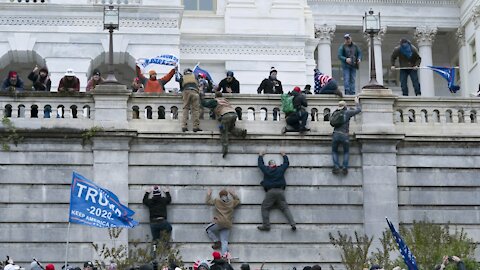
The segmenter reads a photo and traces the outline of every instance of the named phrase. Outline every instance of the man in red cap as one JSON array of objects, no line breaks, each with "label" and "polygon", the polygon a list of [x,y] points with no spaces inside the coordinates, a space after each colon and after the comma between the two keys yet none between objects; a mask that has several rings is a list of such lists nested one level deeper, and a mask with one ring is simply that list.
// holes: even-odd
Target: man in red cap
[{"label": "man in red cap", "polygon": [[210,266],[210,270],[233,270],[233,268],[228,262],[223,259],[222,259],[221,255],[218,251],[214,251],[212,254],[213,258],[211,268]]},{"label": "man in red cap", "polygon": [[293,104],[295,111],[287,114],[286,118],[287,126],[283,128],[282,133],[289,131],[300,132],[305,132],[311,130],[306,127],[308,117],[308,113],[305,108],[308,106],[307,100],[305,95],[301,94],[301,89],[297,85],[289,94],[293,96]]},{"label": "man in red cap", "polygon": [[23,81],[19,78],[17,72],[15,71],[11,71],[8,73],[8,77],[3,81],[2,88],[3,91],[23,91],[24,89],[24,85]]},{"label": "man in red cap", "polygon": [[151,70],[148,72],[149,76],[148,80],[144,75],[143,75],[139,66],[137,64],[136,69],[137,77],[138,77],[140,81],[144,86],[144,92],[147,93],[164,93],[165,91],[165,84],[167,84],[172,78],[177,70],[177,66],[174,67],[176,68],[171,69],[170,72],[166,74],[166,75],[159,79],[157,79],[157,74],[155,70]]}]

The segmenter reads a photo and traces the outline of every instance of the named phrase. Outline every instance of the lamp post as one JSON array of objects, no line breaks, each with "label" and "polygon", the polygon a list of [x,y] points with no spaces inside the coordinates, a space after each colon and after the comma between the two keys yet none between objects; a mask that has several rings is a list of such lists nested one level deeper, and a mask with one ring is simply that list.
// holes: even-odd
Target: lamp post
[{"label": "lamp post", "polygon": [[375,55],[374,48],[374,35],[379,33],[381,27],[380,20],[380,13],[375,14],[371,8],[368,12],[365,12],[365,16],[363,18],[363,31],[369,35],[370,39],[370,80],[368,84],[362,87],[362,89],[368,88],[369,89],[387,89],[383,85],[379,84],[376,79]]},{"label": "lamp post", "polygon": [[107,77],[104,82],[106,84],[119,84],[114,74],[113,59],[113,30],[119,30],[119,8],[112,5],[104,6],[104,30],[109,29],[109,54],[108,73]]}]

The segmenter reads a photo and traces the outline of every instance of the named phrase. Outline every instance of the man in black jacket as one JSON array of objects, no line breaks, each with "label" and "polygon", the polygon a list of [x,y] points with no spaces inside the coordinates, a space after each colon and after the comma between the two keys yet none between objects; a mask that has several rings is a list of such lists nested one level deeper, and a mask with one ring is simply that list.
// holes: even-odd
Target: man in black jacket
[{"label": "man in black jacket", "polygon": [[293,104],[295,111],[288,114],[286,118],[287,126],[282,130],[282,134],[288,131],[305,132],[311,130],[306,127],[308,117],[308,113],[305,108],[308,106],[307,100],[305,95],[301,93],[300,87],[296,86],[289,94],[293,96]]},{"label": "man in black jacket", "polygon": [[[162,236],[162,232],[168,235],[167,241],[169,238],[169,236],[172,230],[172,226],[167,220],[167,210],[166,206],[171,203],[171,198],[168,187],[164,188],[165,197],[163,196],[159,186],[155,186],[152,188],[148,188],[143,198],[143,204],[149,208],[150,216],[150,225],[152,236],[152,241],[158,241]],[[152,193],[152,198],[149,198],[150,193]]]},{"label": "man in black jacket", "polygon": [[279,153],[283,156],[283,165],[277,166],[274,160],[270,160],[267,167],[264,163],[263,157],[265,153],[260,151],[258,159],[258,165],[264,176],[261,184],[266,192],[266,195],[262,203],[261,209],[263,224],[257,228],[262,231],[270,231],[269,211],[275,206],[279,208],[287,218],[292,230],[296,231],[296,225],[285,198],[285,193],[286,181],[284,176],[285,172],[289,166],[289,161],[287,155],[283,152]]},{"label": "man in black jacket", "polygon": [[281,81],[277,79],[277,70],[273,67],[272,67],[270,72],[270,76],[269,77],[264,79],[261,83],[257,90],[257,94],[261,94],[263,90],[264,95],[265,94],[282,94],[283,92]]},{"label": "man in black jacket", "polygon": [[212,265],[210,266],[210,270],[233,270],[233,267],[224,259],[222,259],[221,254],[217,251],[212,252],[213,260],[211,261]]}]

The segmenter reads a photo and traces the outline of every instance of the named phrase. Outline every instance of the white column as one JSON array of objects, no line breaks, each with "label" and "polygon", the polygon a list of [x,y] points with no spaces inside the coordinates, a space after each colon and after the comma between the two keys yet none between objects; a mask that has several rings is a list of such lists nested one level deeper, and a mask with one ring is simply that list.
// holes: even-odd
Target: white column
[{"label": "white column", "polygon": [[[421,66],[429,66],[433,64],[432,55],[432,45],[435,39],[437,32],[437,27],[425,26],[421,26],[416,28],[415,34],[414,34],[418,44],[419,53],[422,59]],[[422,96],[429,97],[435,96],[433,72],[431,69],[420,69],[419,79],[421,87]]]},{"label": "white column", "polygon": [[[383,26],[380,30],[378,34],[374,37],[374,44],[375,62],[376,78],[377,82],[381,85],[383,85],[383,71],[382,50],[382,42],[387,30],[387,26]],[[368,78],[370,78],[370,60],[371,62],[370,48],[371,44],[370,43],[370,37],[368,34],[364,34],[364,37],[367,41],[368,47],[369,45],[368,52],[369,60],[368,64],[369,76]]]},{"label": "white column", "polygon": [[315,37],[319,43],[317,51],[317,68],[323,73],[328,75],[332,75],[332,69],[331,42],[334,36],[334,33],[336,29],[336,26],[329,25],[323,24],[325,25],[315,25]]},{"label": "white column", "polygon": [[[478,5],[474,8],[473,13],[473,18],[475,30],[475,39],[477,62],[478,64],[480,57],[480,5]],[[470,92],[471,90],[474,94],[475,93],[479,90],[480,86],[480,76],[475,76],[474,74],[473,79],[474,80],[470,79],[470,80],[471,85],[469,85],[471,88]],[[478,73],[479,68],[478,66],[474,69],[477,69],[477,75]]]},{"label": "white column", "polygon": [[469,87],[468,74],[468,52],[466,44],[465,35],[464,31],[465,31],[464,27],[459,27],[456,33],[457,41],[459,49],[459,63],[460,85],[461,89],[460,92],[463,97],[469,97],[473,90]]}]

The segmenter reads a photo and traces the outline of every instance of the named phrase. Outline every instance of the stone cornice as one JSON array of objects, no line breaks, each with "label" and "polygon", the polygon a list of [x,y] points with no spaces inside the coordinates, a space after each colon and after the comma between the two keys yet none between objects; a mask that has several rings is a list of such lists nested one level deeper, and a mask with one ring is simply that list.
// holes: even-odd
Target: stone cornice
[{"label": "stone cornice", "polygon": [[471,18],[474,24],[475,28],[475,29],[479,29],[478,28],[480,24],[480,5],[476,5],[472,10],[472,16]]},{"label": "stone cornice", "polygon": [[325,24],[321,25],[315,25],[315,38],[319,39],[321,43],[322,42],[327,42],[329,43],[333,39],[335,31],[336,31],[336,26],[334,25],[330,25]]},{"label": "stone cornice", "polygon": [[414,34],[415,38],[416,39],[419,46],[431,46],[435,40],[435,39],[438,29],[436,26],[420,26],[418,27],[417,27]]},{"label": "stone cornice", "polygon": [[308,5],[331,3],[335,3],[358,4],[371,4],[394,5],[418,5],[422,6],[427,5],[431,5],[436,6],[440,5],[447,6],[458,6],[458,1],[454,0],[332,0],[328,1],[322,0],[308,0]]},{"label": "stone cornice", "polygon": [[[70,27],[74,26],[89,27],[103,27],[103,18],[99,17],[69,16],[57,17],[27,16],[8,16],[2,15],[0,18],[0,26],[5,25],[13,25],[17,26],[21,25],[30,26],[66,26]],[[179,23],[178,19],[172,18],[166,18],[162,19],[156,18],[142,18],[124,17],[120,19],[120,27],[158,28],[179,28]]]},{"label": "stone cornice", "polygon": [[180,45],[180,53],[184,54],[205,55],[269,55],[281,55],[300,56],[304,56],[305,52],[304,47],[286,47],[270,46],[234,45],[224,45],[220,46],[214,45],[194,44],[196,45]]}]

